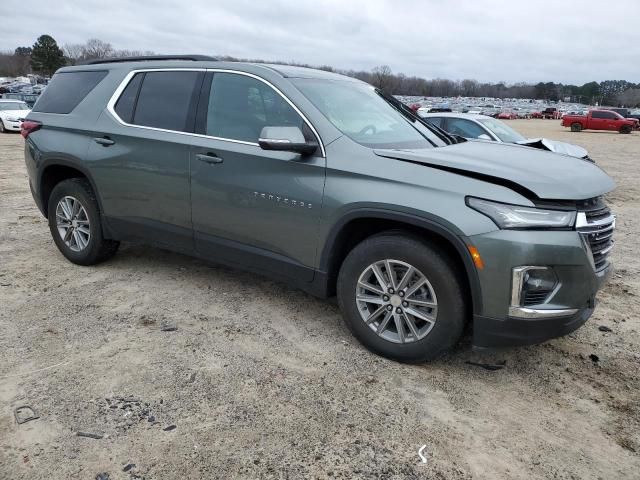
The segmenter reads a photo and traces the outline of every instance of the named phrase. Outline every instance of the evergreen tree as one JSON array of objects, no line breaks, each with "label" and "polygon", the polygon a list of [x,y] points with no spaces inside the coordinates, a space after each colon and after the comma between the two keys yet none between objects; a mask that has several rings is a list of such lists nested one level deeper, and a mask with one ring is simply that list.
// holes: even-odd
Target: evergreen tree
[{"label": "evergreen tree", "polygon": [[37,40],[33,46],[31,54],[31,64],[34,71],[42,73],[44,75],[51,75],[59,68],[65,65],[66,61],[63,52],[58,46],[56,41],[50,35],[42,35]]}]

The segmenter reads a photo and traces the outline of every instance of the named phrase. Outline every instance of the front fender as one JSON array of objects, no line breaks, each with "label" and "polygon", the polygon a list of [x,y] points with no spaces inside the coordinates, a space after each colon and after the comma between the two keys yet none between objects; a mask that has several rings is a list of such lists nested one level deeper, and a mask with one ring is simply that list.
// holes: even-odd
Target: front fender
[{"label": "front fender", "polygon": [[362,219],[388,220],[419,228],[436,235],[446,240],[457,253],[463,264],[471,295],[474,314],[479,314],[482,310],[482,295],[479,277],[468,247],[470,243],[459,229],[444,219],[432,217],[428,219],[423,212],[414,212],[408,209],[402,211],[383,206],[356,206],[342,214],[338,220],[334,222],[325,239],[319,258],[319,271],[328,273],[331,267],[332,253],[337,251],[340,235],[351,221]]}]

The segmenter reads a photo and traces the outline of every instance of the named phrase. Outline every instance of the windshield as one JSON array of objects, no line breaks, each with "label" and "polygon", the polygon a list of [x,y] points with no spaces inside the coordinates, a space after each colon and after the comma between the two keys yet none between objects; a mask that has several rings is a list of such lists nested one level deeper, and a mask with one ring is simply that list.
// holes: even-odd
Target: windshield
[{"label": "windshield", "polygon": [[515,143],[526,140],[526,138],[516,131],[504,123],[498,120],[489,117],[487,118],[479,119],[477,120],[490,130],[502,141],[506,143]]},{"label": "windshield", "polygon": [[4,111],[19,110],[29,110],[29,108],[27,104],[22,102],[1,102],[0,100],[0,110]]},{"label": "windshield", "polygon": [[386,100],[372,86],[356,82],[309,79],[292,79],[295,85],[321,112],[333,125],[345,135],[364,146],[372,148],[385,148],[408,149],[431,148],[435,145],[444,145],[443,141],[437,138],[428,128],[416,121],[411,121],[397,110]]}]

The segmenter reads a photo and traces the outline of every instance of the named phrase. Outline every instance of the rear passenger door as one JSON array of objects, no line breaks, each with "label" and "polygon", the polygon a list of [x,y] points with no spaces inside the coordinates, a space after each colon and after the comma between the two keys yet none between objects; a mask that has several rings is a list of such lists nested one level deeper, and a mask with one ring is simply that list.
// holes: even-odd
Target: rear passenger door
[{"label": "rear passenger door", "polygon": [[283,96],[264,80],[249,74],[215,71],[207,73],[198,108],[196,132],[203,135],[195,139],[196,144],[192,150],[191,160],[192,216],[197,251],[202,254],[253,269],[267,271],[306,282],[312,280],[325,175],[325,159],[320,148],[311,157],[294,153],[262,150],[258,144],[260,132],[264,126],[298,126],[307,137],[315,135],[298,111]]},{"label": "rear passenger door", "polygon": [[205,71],[201,70],[173,70],[140,71],[132,73],[126,87],[101,116],[96,127],[95,138],[90,147],[89,158],[94,179],[101,194],[104,213],[108,223],[120,239],[143,239],[159,245],[186,251],[194,250],[191,220],[189,158],[194,129],[195,109]]},{"label": "rear passenger door", "polygon": [[591,121],[589,126],[594,129],[599,129],[604,130],[608,129],[607,125],[607,121],[604,112],[598,111],[593,111],[591,114]]}]

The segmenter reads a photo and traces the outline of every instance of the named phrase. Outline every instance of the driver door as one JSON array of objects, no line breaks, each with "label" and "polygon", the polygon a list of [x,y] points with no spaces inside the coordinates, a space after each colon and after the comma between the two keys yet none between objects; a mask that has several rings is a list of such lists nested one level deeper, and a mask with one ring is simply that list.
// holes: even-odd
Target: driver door
[{"label": "driver door", "polygon": [[298,126],[304,131],[307,127],[302,118],[280,94],[260,79],[239,73],[209,72],[206,76],[198,108],[196,129],[201,136],[194,138],[190,159],[192,218],[196,248],[201,254],[255,270],[274,271],[286,277],[304,281],[312,281],[325,175],[325,159],[319,150],[309,157],[295,153],[262,150],[258,144],[258,138],[264,126]]}]

